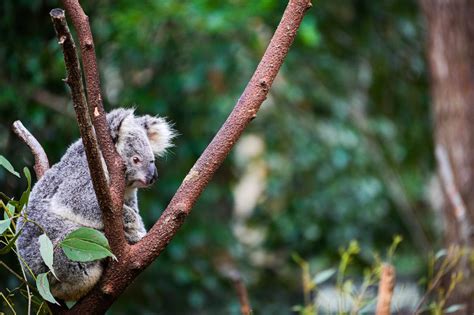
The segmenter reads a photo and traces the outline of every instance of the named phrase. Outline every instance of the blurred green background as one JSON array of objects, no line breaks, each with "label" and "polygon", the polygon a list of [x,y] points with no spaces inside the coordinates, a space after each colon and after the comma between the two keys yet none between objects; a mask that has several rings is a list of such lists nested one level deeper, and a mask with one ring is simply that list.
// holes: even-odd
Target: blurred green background
[{"label": "blurred green background", "polygon": [[[355,238],[360,242],[362,253],[355,265],[357,274],[370,262],[373,252],[384,252],[396,233],[405,236],[395,262],[400,278],[417,280],[423,272],[425,252],[439,243],[439,227],[429,201],[434,167],[426,64],[424,58],[423,20],[415,1],[406,0],[317,0],[303,21],[297,37],[263,108],[197,203],[182,229],[161,256],[141,275],[112,308],[109,314],[239,314],[239,304],[231,282],[223,275],[229,266],[237,268],[245,279],[253,308],[257,314],[289,314],[292,306],[302,302],[300,269],[290,256],[295,253],[309,261],[315,271],[335,266],[339,260],[339,248]],[[174,122],[180,135],[170,153],[158,163],[160,178],[153,188],[140,193],[140,208],[148,228],[155,222],[188,171],[230,112],[260,59],[287,3],[275,0],[187,1],[158,0],[142,1],[85,1],[81,2],[90,17],[100,68],[106,111],[119,106],[136,107],[137,113],[159,114]],[[9,159],[17,169],[34,164],[30,152],[10,131],[11,122],[20,119],[43,145],[52,163],[56,162],[78,135],[68,91],[61,79],[65,77],[64,62],[47,12],[61,4],[57,0],[2,0],[0,6],[0,153]],[[0,169],[0,191],[17,198],[26,184]],[[0,290],[15,286],[15,279],[0,268]],[[14,258],[1,258],[18,270]]]}]

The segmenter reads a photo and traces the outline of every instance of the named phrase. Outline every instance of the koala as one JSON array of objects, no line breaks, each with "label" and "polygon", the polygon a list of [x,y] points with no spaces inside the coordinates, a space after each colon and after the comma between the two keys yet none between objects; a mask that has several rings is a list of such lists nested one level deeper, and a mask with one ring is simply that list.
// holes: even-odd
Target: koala
[{"label": "koala", "polygon": [[[82,141],[81,139],[71,145],[59,162],[50,168],[32,189],[28,206],[23,210],[29,221],[24,220],[22,215],[18,220],[18,229],[23,231],[17,241],[17,249],[21,258],[35,274],[43,273],[48,271],[40,255],[38,237],[45,232],[54,244],[54,261],[53,266],[58,279],[48,275],[51,292],[57,298],[67,301],[75,301],[85,295],[100,279],[104,266],[104,261],[76,262],[69,260],[58,244],[71,232],[81,227],[87,227],[99,230],[104,228],[100,208],[94,191]],[[162,118],[150,116],[135,116],[133,110],[120,108],[107,113],[107,121],[110,127],[111,135],[117,151],[122,158],[125,166],[126,186],[123,209],[124,229],[127,240],[131,243],[136,243],[147,233],[138,209],[137,189],[147,187],[156,181],[158,174],[155,165],[155,156],[162,156],[170,146],[175,133],[170,124]]]}]

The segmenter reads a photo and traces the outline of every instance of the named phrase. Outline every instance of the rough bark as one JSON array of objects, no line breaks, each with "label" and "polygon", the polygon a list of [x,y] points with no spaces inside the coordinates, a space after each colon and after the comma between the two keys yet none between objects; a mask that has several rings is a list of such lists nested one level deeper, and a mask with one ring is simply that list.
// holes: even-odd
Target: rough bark
[{"label": "rough bark", "polygon": [[[118,227],[123,221],[117,210],[118,206],[122,207],[123,195],[123,177],[122,162],[118,163],[116,152],[111,141],[102,105],[97,67],[90,28],[87,18],[77,0],[63,0],[67,13],[71,18],[77,31],[81,47],[90,113],[97,136],[98,142],[110,175],[110,200],[98,193],[97,197],[108,201],[103,207],[105,230],[115,254],[119,253],[119,260],[109,265],[100,283],[70,310],[62,309],[54,309],[54,313],[83,314],[103,314],[138,274],[157,258],[180,228],[195,202],[226,157],[250,121],[254,119],[270,88],[296,35],[306,10],[311,7],[310,0],[290,0],[279,25],[264,55],[255,72],[229,117],[188,174],[163,214],[144,239],[134,245],[124,244],[122,248],[118,248],[122,242],[123,228],[119,231],[111,231],[106,225]],[[97,157],[95,163],[100,163]]]},{"label": "rough bark", "polygon": [[[89,112],[89,107],[86,98],[84,88],[82,82],[82,75],[79,60],[77,55],[75,43],[67,25],[64,11],[60,9],[53,9],[50,13],[59,43],[62,47],[67,73],[67,77],[65,81],[70,88],[75,112],[84,146],[94,188],[100,206],[104,215],[103,219],[105,228],[114,231],[119,229],[123,232],[123,225],[120,211],[118,216],[122,224],[115,225],[118,220],[106,221],[108,217],[105,213],[111,213],[113,205],[107,176],[103,167],[101,150],[99,149],[98,140]],[[109,239],[112,249],[119,259],[123,250],[126,247],[126,241],[118,242],[116,235],[118,233],[113,233]]]},{"label": "rough bark", "polygon": [[15,121],[13,125],[13,130],[18,137],[24,142],[25,142],[30,149],[33,155],[35,160],[34,169],[38,181],[49,168],[49,163],[48,158],[43,148],[37,140],[23,125],[20,121]]},{"label": "rough bark", "polygon": [[[440,176],[444,181],[444,188],[447,202],[444,209],[445,217],[445,234],[446,246],[454,244],[469,247],[473,240],[471,229],[474,219],[474,133],[472,129],[474,118],[474,3],[470,0],[422,0],[421,5],[427,21],[428,31],[428,55],[431,74],[432,98],[435,127],[435,142],[438,153],[438,163],[443,154],[447,157],[440,167]],[[458,314],[472,314],[474,310],[474,278],[468,264],[460,264],[456,271],[462,271],[465,279],[462,284],[458,285],[452,299],[449,304],[460,303],[466,305],[466,309]],[[458,194],[466,209],[455,205],[460,202],[453,202],[455,194]],[[446,169],[452,173],[452,184],[446,185]]]},{"label": "rough bark", "polygon": [[[88,17],[84,12],[78,0],[62,0],[67,14],[71,19],[79,38],[87,95],[87,99],[90,117],[95,131],[100,149],[107,168],[110,186],[102,186],[102,188],[109,187],[108,196],[102,195],[97,196],[102,212],[105,234],[115,255],[120,259],[128,249],[123,227],[122,211],[125,186],[124,167],[122,159],[117,153],[111,137],[109,127],[106,120],[106,114],[103,105],[101,93],[99,72],[94,48],[94,44]],[[104,202],[107,197],[110,202]],[[96,164],[100,161],[96,159]]]},{"label": "rough bark", "polygon": [[388,264],[383,264],[381,268],[381,273],[377,298],[378,302],[377,303],[376,311],[376,315],[391,315],[391,303],[393,294],[394,286],[395,288],[396,274],[395,269],[392,265]]}]

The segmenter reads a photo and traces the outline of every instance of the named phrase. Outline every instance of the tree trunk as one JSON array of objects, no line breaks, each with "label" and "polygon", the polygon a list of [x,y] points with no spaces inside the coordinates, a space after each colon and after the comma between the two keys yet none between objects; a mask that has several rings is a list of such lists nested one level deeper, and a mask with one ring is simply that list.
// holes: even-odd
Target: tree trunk
[{"label": "tree trunk", "polygon": [[[428,53],[431,76],[433,110],[435,126],[435,140],[439,171],[445,194],[445,239],[447,247],[456,244],[470,249],[473,242],[471,227],[474,220],[474,0],[421,0],[422,7],[427,20],[428,34]],[[463,271],[464,281],[457,285],[453,295],[448,300],[448,305],[461,303],[466,305],[465,310],[457,314],[474,314],[474,277],[467,260],[462,260],[455,271]]]}]

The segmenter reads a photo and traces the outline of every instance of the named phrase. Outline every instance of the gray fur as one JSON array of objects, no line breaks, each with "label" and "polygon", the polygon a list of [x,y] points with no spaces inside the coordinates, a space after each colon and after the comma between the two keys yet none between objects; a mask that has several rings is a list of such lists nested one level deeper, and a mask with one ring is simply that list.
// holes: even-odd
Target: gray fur
[{"label": "gray fur", "polygon": [[[70,146],[60,161],[48,170],[33,188],[27,209],[23,210],[29,219],[40,225],[46,232],[55,247],[54,254],[54,268],[59,281],[50,275],[51,291],[55,297],[65,300],[77,300],[88,292],[98,281],[103,271],[103,261],[81,263],[70,261],[58,245],[69,233],[80,227],[88,227],[103,230],[101,213],[92,184],[82,141],[78,140]],[[162,118],[149,116],[135,117],[131,109],[117,109],[106,115],[117,151],[123,159],[126,169],[126,190],[123,210],[125,235],[130,243],[138,242],[146,233],[142,219],[139,213],[137,198],[137,188],[147,187],[155,181],[157,174],[153,156],[160,156],[170,146],[174,133],[169,124]],[[22,233],[17,242],[18,253],[36,275],[48,271],[40,256],[38,238],[44,232],[33,223],[25,222],[21,216],[18,220],[18,229],[22,229]]]}]

